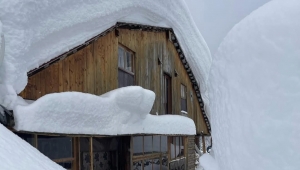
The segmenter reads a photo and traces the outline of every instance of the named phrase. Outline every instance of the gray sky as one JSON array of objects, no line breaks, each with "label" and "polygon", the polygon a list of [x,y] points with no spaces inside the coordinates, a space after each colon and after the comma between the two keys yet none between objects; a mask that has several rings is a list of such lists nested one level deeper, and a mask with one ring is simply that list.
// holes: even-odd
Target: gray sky
[{"label": "gray sky", "polygon": [[219,45],[230,30],[236,24],[253,11],[267,2],[271,0],[185,0],[188,6],[196,24],[201,33],[205,39],[210,49],[212,56],[215,53]]}]

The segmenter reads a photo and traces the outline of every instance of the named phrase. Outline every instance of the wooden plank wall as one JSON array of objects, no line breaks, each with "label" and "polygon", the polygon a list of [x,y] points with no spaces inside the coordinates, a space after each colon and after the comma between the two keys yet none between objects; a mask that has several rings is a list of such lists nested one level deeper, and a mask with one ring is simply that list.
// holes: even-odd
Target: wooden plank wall
[{"label": "wooden plank wall", "polygon": [[[164,106],[162,102],[163,84],[163,73],[166,73],[170,75],[172,80],[172,114],[180,114],[181,108],[180,102],[181,102],[180,93],[181,83],[187,86],[187,107],[188,117],[192,118],[195,122],[198,135],[203,131],[203,133],[208,133],[200,108],[196,95],[185,69],[181,62],[174,46],[166,37],[166,32],[150,32],[135,30],[119,29],[119,37],[118,39],[119,43],[129,48],[135,52],[135,63],[136,67],[135,78],[135,83],[143,87],[154,91],[156,95],[156,100],[152,109],[151,114],[160,113],[164,113]],[[158,57],[162,62],[162,64],[158,65]],[[175,78],[174,73],[175,69],[178,74]]]},{"label": "wooden plank wall", "polygon": [[[156,93],[156,99],[151,114],[164,113],[164,106],[162,102],[163,84],[163,74],[166,73],[170,75],[172,80],[172,114],[180,114],[181,109],[180,100],[180,87],[181,83],[187,86],[187,107],[188,117],[194,119],[197,129],[197,134],[200,134],[201,132],[208,133],[200,108],[197,98],[185,69],[181,62],[174,46],[166,37],[166,32],[152,32],[137,30],[119,29],[119,36],[116,37],[114,31],[92,43],[88,46],[60,61],[51,65],[47,68],[29,78],[28,83],[25,89],[20,95],[26,99],[35,100],[44,95],[56,92],[73,91],[77,91],[99,95],[114,89],[118,87],[118,59],[117,55],[119,43],[135,52],[135,84],[151,90]],[[178,74],[175,78],[174,71],[175,69]],[[158,57],[162,63],[158,65]]]},{"label": "wooden plank wall", "polygon": [[100,95],[113,89],[117,88],[117,64],[117,52],[118,42],[113,31],[107,35],[99,39],[88,46],[60,61],[51,65],[47,68],[30,77],[29,77],[27,86],[20,94],[23,98],[31,100],[36,100],[42,96],[50,93],[70,91],[76,91]]}]

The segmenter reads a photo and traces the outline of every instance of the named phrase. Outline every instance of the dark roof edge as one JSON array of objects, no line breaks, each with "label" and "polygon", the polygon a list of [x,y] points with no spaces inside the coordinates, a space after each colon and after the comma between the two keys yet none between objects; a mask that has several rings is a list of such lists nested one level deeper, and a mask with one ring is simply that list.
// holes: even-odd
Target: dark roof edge
[{"label": "dark roof edge", "polygon": [[75,53],[83,48],[87,46],[92,42],[100,38],[101,37],[106,35],[117,28],[121,28],[133,30],[138,29],[138,30],[147,31],[155,31],[159,32],[164,31],[170,31],[171,33],[171,37],[169,37],[173,44],[183,65],[185,69],[186,70],[194,89],[202,112],[204,120],[208,129],[209,133],[211,133],[211,128],[209,120],[205,112],[203,100],[200,92],[200,88],[195,76],[194,75],[191,68],[190,67],[176,36],[172,28],[161,27],[145,25],[132,23],[118,22],[113,26],[94,37],[86,41],[82,44],[73,48],[70,50],[60,55],[41,65],[37,68],[31,70],[27,73],[28,77],[29,77],[46,68],[50,65],[61,60],[62,60],[68,56]]}]

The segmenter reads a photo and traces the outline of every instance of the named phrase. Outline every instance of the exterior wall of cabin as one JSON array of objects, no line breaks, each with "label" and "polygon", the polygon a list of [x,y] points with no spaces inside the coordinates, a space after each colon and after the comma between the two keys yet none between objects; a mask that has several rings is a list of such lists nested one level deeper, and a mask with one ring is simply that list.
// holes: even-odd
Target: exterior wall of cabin
[{"label": "exterior wall of cabin", "polygon": [[[163,96],[163,74],[166,73],[171,77],[172,87],[172,114],[181,114],[180,95],[181,89],[181,84],[185,85],[187,89],[187,116],[194,120],[197,129],[197,134],[208,134],[200,107],[191,83],[175,49],[173,44],[168,40],[165,32],[154,32],[123,29],[119,29],[119,37],[113,31],[84,48],[58,62],[51,65],[45,69],[35,74],[29,78],[27,86],[20,95],[25,99],[36,100],[43,95],[51,93],[69,91],[77,91],[99,95],[114,89],[118,88],[118,43],[135,52],[134,61],[134,72],[135,84],[151,90],[155,92],[156,98],[151,114],[159,113],[164,113],[164,105],[162,104]],[[161,64],[158,64],[160,59]]]},{"label": "exterior wall of cabin", "polygon": [[[165,73],[170,76],[171,80],[172,105],[171,110],[172,114],[181,114],[181,83],[186,87],[187,117],[192,118],[196,125],[197,134],[203,133],[208,134],[208,130],[206,127],[196,95],[185,69],[181,62],[172,42],[168,40],[166,32],[157,32],[123,29],[118,29],[118,35],[113,31],[93,42],[89,45],[69,56],[53,64],[41,71],[29,77],[28,83],[25,89],[20,94],[24,99],[35,100],[45,95],[50,93],[70,91],[76,91],[100,95],[112,90],[118,88],[118,45],[126,48],[134,53],[134,84],[155,91],[156,99],[150,114],[161,114],[165,112],[165,107],[163,103],[164,86],[163,82]],[[195,140],[194,136],[185,137],[185,143],[186,169],[195,169],[195,147],[194,149]],[[76,146],[79,139],[74,138]],[[136,160],[138,159],[132,155],[131,157]],[[74,169],[78,169],[77,165]],[[147,157],[152,155],[145,155]]]}]

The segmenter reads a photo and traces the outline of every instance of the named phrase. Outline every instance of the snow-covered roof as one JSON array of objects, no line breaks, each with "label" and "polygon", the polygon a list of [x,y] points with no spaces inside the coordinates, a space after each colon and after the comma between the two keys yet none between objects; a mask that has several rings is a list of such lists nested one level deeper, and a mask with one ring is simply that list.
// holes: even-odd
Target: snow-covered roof
[{"label": "snow-covered roof", "polygon": [[19,131],[25,131],[47,133],[70,134],[103,135],[118,135],[141,134],[190,135],[196,135],[196,130],[195,125],[192,119],[178,115],[153,115],[149,114],[152,108],[155,98],[155,94],[151,91],[138,86],[131,86],[120,88],[99,96],[77,92],[69,92],[48,94],[40,98],[27,106],[18,105],[14,111],[15,121],[15,129]]},{"label": "snow-covered roof", "polygon": [[48,170],[65,170],[61,166],[57,164],[41,153],[36,149],[28,143],[20,138],[2,125],[1,123],[0,126],[0,162],[1,160],[0,169],[3,170],[39,170],[43,169]]},{"label": "snow-covered roof", "polygon": [[[0,14],[5,42],[5,48],[4,67],[1,67],[0,83],[12,86],[16,93],[21,92],[25,87],[27,83],[27,72],[82,43],[112,26],[118,21],[173,28],[183,50],[187,60],[200,85],[202,91],[206,91],[206,81],[211,61],[210,53],[205,42],[190,16],[188,9],[184,1],[164,0],[165,1],[157,0],[124,0],[90,0],[86,1],[78,0],[45,0],[41,1],[29,0],[11,0],[9,1],[2,1],[0,7]],[[2,99],[7,103],[7,99]]]}]

